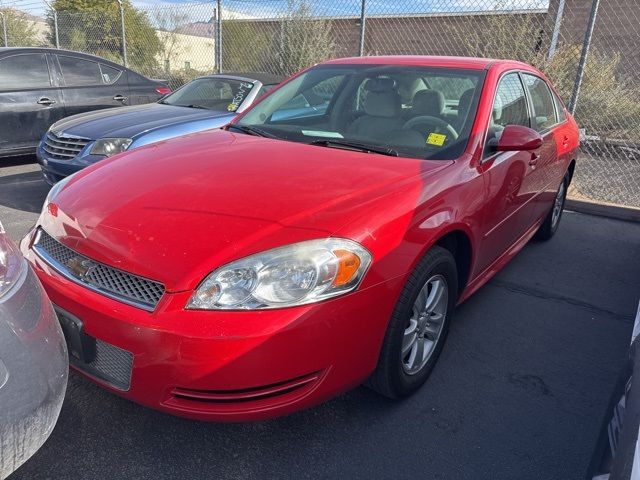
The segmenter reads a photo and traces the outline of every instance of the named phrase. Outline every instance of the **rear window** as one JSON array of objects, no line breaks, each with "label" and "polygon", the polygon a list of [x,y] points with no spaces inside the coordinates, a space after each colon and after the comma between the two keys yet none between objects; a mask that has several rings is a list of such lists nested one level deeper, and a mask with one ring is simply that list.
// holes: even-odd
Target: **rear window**
[{"label": "rear window", "polygon": [[243,81],[239,80],[213,77],[205,77],[194,80],[163,99],[162,103],[171,105],[214,110],[234,112],[241,106],[245,99],[254,87],[253,83]]},{"label": "rear window", "polygon": [[554,102],[550,90],[545,81],[538,77],[528,74],[523,74],[524,83],[527,87],[530,94],[534,110],[534,114],[532,126],[538,132],[546,130],[557,123]]},{"label": "rear window", "polygon": [[42,88],[47,88],[51,86],[49,71],[45,54],[21,54],[4,58],[0,60],[0,90]]},{"label": "rear window", "polygon": [[558,122],[560,123],[565,121],[566,119],[565,109],[564,105],[560,99],[557,94],[553,93],[554,100],[558,117]]},{"label": "rear window", "polygon": [[121,70],[102,64],[100,64],[100,68],[101,72],[102,80],[104,84],[111,84],[118,80],[121,73]]}]

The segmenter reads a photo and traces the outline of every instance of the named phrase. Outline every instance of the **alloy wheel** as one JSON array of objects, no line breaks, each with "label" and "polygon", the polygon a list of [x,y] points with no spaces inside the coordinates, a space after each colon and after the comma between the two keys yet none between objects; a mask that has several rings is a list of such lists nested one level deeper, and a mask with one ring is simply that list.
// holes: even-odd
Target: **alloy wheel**
[{"label": "alloy wheel", "polygon": [[414,303],[408,325],[404,332],[401,354],[403,371],[409,375],[414,375],[421,371],[429,360],[441,336],[448,309],[448,287],[446,279],[441,275],[435,275],[428,279],[420,291]]}]

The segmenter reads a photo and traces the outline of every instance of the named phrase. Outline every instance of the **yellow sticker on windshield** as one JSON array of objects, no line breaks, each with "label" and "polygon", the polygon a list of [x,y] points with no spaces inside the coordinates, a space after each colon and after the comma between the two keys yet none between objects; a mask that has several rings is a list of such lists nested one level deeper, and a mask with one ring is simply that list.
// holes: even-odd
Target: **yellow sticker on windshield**
[{"label": "yellow sticker on windshield", "polygon": [[427,138],[426,143],[432,145],[439,146],[443,146],[446,140],[446,135],[434,133],[430,133]]},{"label": "yellow sticker on windshield", "polygon": [[236,111],[234,110],[238,107],[234,104],[232,103],[227,106],[227,110],[231,112]]}]

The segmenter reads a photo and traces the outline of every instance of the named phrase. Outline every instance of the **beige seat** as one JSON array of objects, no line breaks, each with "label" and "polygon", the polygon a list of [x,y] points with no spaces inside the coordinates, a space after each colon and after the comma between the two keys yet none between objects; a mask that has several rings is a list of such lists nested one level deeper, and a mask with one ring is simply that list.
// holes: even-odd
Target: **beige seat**
[{"label": "beige seat", "polygon": [[363,103],[364,114],[353,121],[346,131],[356,136],[371,139],[378,139],[384,134],[391,130],[398,129],[402,126],[404,122],[400,115],[402,110],[400,95],[392,88],[392,82],[380,81],[385,79],[370,79],[365,83],[364,88],[367,92]]}]

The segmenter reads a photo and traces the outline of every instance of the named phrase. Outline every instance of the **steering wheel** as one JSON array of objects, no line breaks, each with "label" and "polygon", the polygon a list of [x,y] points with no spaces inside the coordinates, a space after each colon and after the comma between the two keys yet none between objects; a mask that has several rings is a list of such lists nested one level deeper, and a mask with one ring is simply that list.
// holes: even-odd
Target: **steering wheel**
[{"label": "steering wheel", "polygon": [[449,133],[454,141],[458,139],[458,134],[454,128],[450,124],[443,120],[439,118],[425,115],[426,116],[418,116],[413,118],[409,120],[403,125],[402,129],[415,129],[416,126],[421,125],[427,125],[431,128],[424,129],[424,131],[428,131],[433,130],[433,126],[436,130],[445,131]]}]

